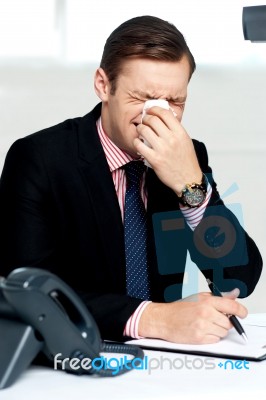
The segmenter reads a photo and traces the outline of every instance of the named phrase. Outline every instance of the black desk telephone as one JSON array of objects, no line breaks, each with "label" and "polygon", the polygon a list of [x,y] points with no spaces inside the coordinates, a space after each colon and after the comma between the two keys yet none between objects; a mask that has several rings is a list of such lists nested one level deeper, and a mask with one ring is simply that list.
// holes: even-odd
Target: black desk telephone
[{"label": "black desk telephone", "polygon": [[[113,369],[92,367],[88,363],[95,359],[100,359],[100,353],[120,353],[129,354],[133,356],[130,362],[138,365],[144,357],[143,351],[138,347],[125,344],[107,343],[101,340],[97,325],[83,302],[69,286],[57,276],[46,270],[35,268],[18,268],[11,272],[7,278],[0,281],[0,390],[13,384],[18,377],[31,363],[40,351],[51,361],[60,354],[60,358],[63,362],[64,369],[68,372],[79,374],[97,374],[101,376],[116,376],[131,370],[130,365],[122,366],[117,374],[113,375]],[[77,369],[70,362],[74,359],[81,362],[81,367]]]}]

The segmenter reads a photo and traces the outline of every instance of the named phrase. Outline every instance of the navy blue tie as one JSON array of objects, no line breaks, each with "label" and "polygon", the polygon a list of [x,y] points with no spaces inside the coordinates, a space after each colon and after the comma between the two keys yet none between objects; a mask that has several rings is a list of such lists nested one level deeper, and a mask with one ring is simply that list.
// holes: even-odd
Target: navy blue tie
[{"label": "navy blue tie", "polygon": [[140,186],[142,176],[146,167],[142,161],[132,161],[124,166],[127,180],[127,186],[125,198],[124,223],[125,246],[126,262],[126,271],[127,293],[130,296],[146,300],[150,299],[150,292],[147,263],[147,219],[145,207],[141,197]]}]

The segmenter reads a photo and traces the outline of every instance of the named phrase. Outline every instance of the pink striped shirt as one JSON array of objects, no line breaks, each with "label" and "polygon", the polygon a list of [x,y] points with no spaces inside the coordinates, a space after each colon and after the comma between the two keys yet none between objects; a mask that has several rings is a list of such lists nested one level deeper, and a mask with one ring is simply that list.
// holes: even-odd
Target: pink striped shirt
[{"label": "pink striped shirt", "polygon": [[[126,181],[125,170],[121,167],[134,159],[134,158],[119,148],[112,142],[104,131],[102,126],[101,117],[97,120],[96,124],[99,136],[112,176],[121,211],[122,219],[124,219],[124,209],[126,186]],[[180,208],[188,224],[193,231],[201,220],[211,195],[212,190],[210,185],[208,185],[207,195],[203,204],[199,208],[180,207]],[[134,338],[140,338],[138,331],[138,326],[140,318],[144,310],[151,301],[143,301],[131,316],[127,322],[124,331],[124,335]],[[145,190],[145,180],[146,172],[144,172],[143,178],[141,184],[141,194],[145,207],[147,207],[147,194]]]},{"label": "pink striped shirt", "polygon": [[[101,116],[96,123],[99,136],[107,161],[109,167],[111,172],[121,212],[123,221],[124,215],[124,209],[126,186],[126,179],[125,170],[121,167],[133,160],[134,158],[119,148],[112,142],[104,131],[101,122]],[[145,178],[146,172],[144,172],[143,177],[141,184],[141,194],[145,207],[147,207],[147,195],[144,188]]]}]

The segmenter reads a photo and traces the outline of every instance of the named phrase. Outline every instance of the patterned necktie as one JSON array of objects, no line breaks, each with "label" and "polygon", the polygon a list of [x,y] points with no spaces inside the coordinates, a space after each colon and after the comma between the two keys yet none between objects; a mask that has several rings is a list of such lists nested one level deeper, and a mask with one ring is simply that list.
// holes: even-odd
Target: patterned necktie
[{"label": "patterned necktie", "polygon": [[130,296],[146,300],[150,299],[150,290],[148,277],[147,260],[147,220],[146,211],[141,197],[140,186],[142,176],[145,169],[145,164],[141,161],[132,161],[124,166],[127,180],[127,186],[125,198],[124,225],[125,245],[127,293]]}]

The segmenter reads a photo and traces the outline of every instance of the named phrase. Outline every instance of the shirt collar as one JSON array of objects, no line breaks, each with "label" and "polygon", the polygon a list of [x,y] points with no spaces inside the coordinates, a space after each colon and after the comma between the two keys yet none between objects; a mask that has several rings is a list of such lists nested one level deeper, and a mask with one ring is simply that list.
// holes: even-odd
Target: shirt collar
[{"label": "shirt collar", "polygon": [[114,142],[110,139],[103,129],[102,124],[101,118],[100,116],[96,123],[97,129],[99,136],[107,161],[109,167],[111,172],[115,171],[115,170],[120,168],[131,161],[135,159],[127,153],[116,146]]}]

